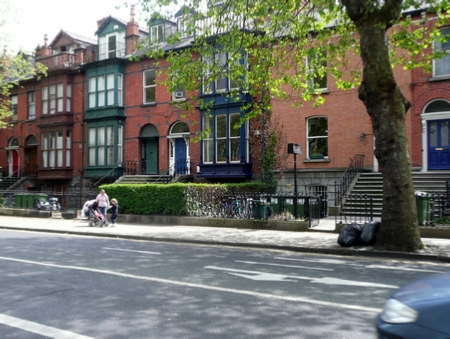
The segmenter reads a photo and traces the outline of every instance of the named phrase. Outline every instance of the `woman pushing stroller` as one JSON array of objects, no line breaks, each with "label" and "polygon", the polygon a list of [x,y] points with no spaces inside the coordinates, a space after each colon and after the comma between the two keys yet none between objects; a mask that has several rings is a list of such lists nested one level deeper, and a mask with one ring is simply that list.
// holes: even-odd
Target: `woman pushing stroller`
[{"label": "woman pushing stroller", "polygon": [[96,226],[102,227],[107,226],[107,222],[106,218],[99,210],[98,202],[95,200],[89,200],[91,201],[87,201],[84,205],[83,210],[85,214],[88,217],[89,227]]}]

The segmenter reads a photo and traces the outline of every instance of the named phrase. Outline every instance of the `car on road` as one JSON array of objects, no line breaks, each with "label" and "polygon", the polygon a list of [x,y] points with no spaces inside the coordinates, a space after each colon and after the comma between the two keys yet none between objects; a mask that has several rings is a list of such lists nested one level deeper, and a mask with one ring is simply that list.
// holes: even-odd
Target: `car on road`
[{"label": "car on road", "polygon": [[409,283],[396,290],[386,302],[382,311],[378,316],[376,320],[376,326],[379,339],[437,339],[450,338],[450,272],[429,276]]}]

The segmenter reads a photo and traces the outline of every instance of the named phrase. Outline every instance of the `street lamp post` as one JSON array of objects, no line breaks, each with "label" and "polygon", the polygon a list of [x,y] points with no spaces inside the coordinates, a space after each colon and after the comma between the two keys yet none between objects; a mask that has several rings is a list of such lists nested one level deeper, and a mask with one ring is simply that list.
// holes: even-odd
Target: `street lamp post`
[{"label": "street lamp post", "polygon": [[302,146],[303,145],[299,144],[290,143],[289,145],[288,143],[288,154],[294,154],[294,199],[293,203],[294,211],[294,218],[297,219],[298,217],[298,196],[297,198],[298,193],[297,184],[297,165],[296,167],[297,159],[297,154],[302,154]]}]

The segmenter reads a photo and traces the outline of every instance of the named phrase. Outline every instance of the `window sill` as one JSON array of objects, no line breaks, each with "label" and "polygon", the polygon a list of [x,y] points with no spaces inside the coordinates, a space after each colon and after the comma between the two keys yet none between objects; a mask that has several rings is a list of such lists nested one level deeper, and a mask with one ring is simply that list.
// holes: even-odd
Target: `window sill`
[{"label": "window sill", "polygon": [[327,88],[323,88],[322,90],[321,88],[321,94],[329,94],[330,92],[331,91]]},{"label": "window sill", "polygon": [[442,81],[450,80],[450,73],[449,75],[435,76],[429,79],[429,82],[433,82]]},{"label": "window sill", "polygon": [[155,101],[154,103],[145,103],[141,104],[141,107],[150,107],[155,106],[157,105]]},{"label": "window sill", "polygon": [[320,162],[327,163],[331,162],[331,159],[327,157],[327,158],[316,159],[312,159],[306,158],[302,161],[305,163],[315,163]]}]

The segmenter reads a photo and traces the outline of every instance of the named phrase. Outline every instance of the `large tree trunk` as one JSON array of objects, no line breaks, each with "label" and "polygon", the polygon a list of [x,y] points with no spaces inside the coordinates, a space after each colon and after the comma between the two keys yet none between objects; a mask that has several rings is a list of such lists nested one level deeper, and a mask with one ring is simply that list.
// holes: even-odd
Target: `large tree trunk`
[{"label": "large tree trunk", "polygon": [[386,31],[390,26],[391,19],[395,19],[400,10],[400,0],[386,1],[382,9],[372,9],[371,1],[357,0],[344,0],[343,2],[351,19],[355,22],[360,36],[360,46],[363,65],[363,78],[359,91],[359,97],[364,103],[372,122],[375,139],[375,154],[382,169],[383,177],[383,199],[382,222],[375,246],[375,249],[407,252],[414,251],[423,247],[419,233],[417,213],[408,150],[408,143],[405,127],[405,117],[410,105],[401,92],[396,83],[388,55],[388,48],[386,44]]}]

